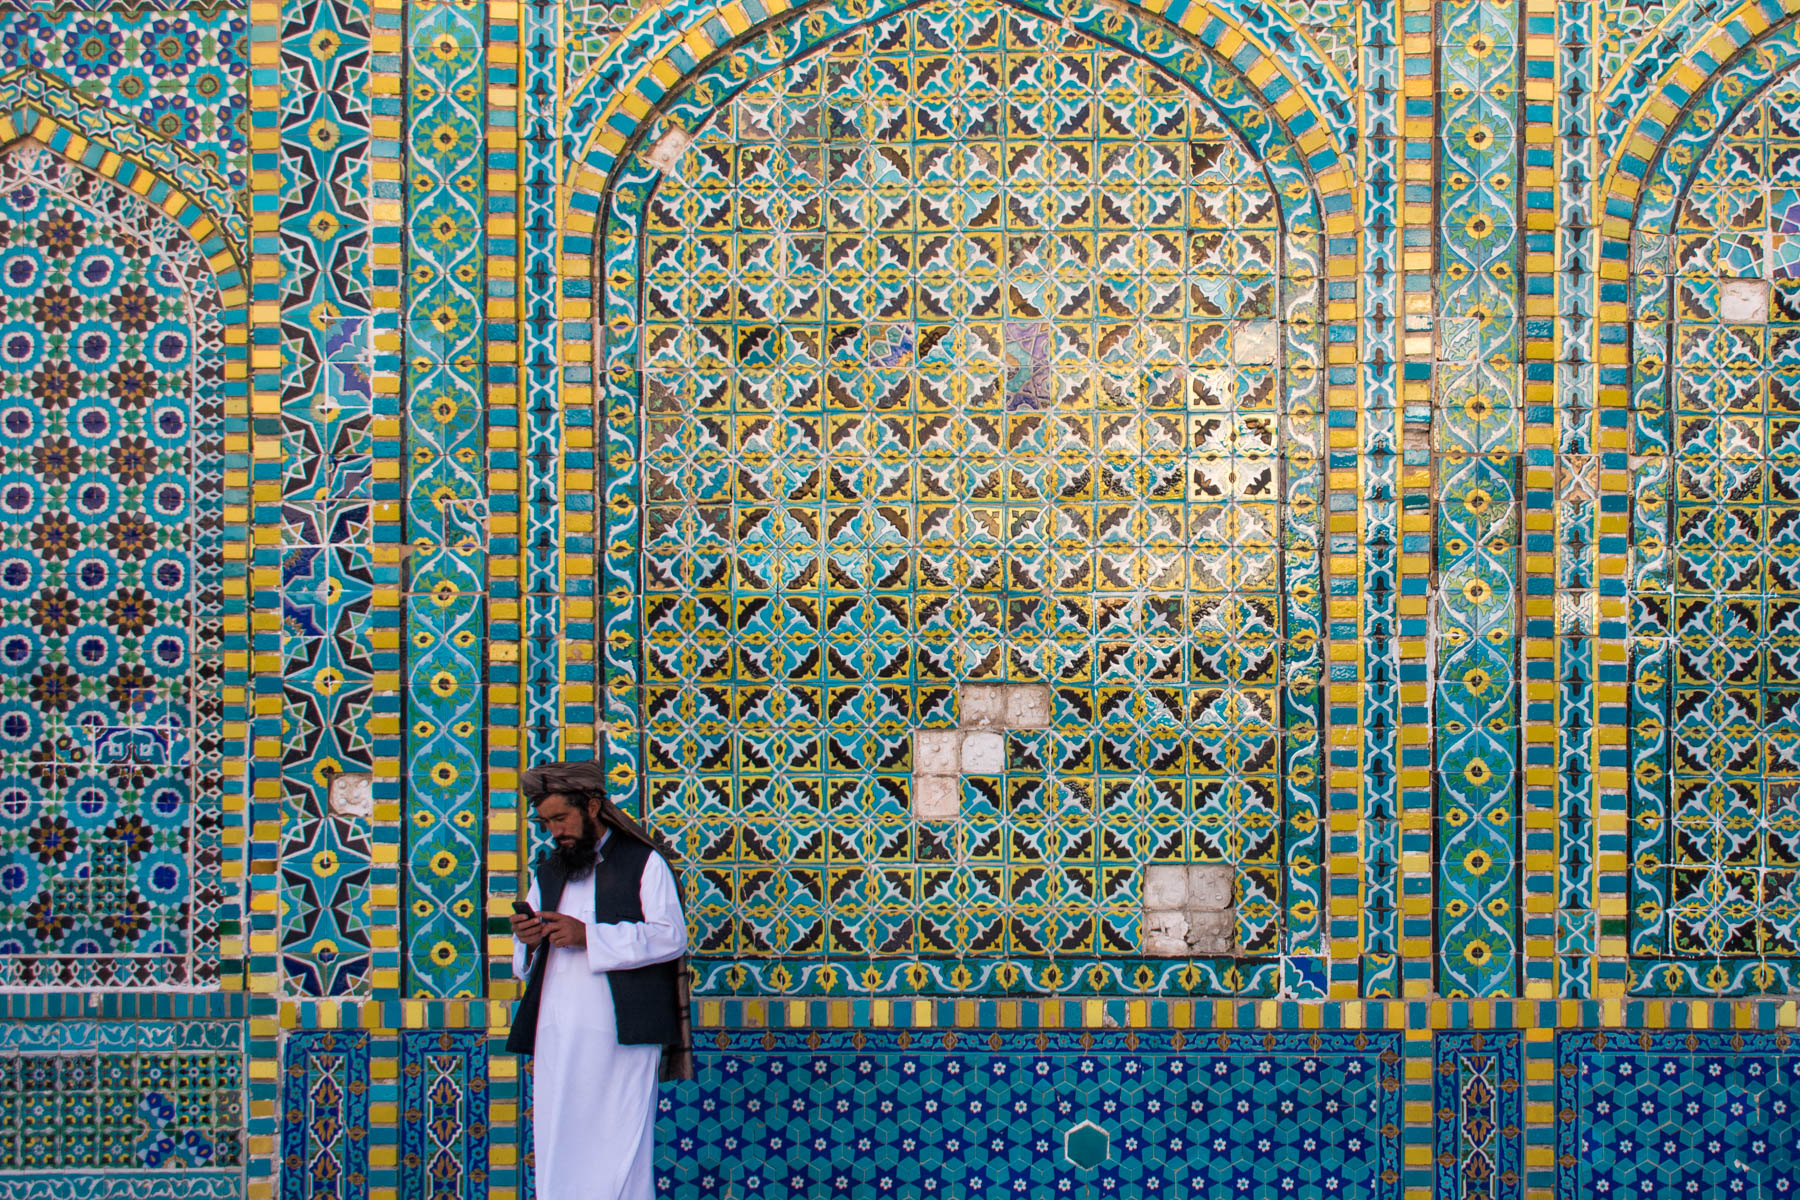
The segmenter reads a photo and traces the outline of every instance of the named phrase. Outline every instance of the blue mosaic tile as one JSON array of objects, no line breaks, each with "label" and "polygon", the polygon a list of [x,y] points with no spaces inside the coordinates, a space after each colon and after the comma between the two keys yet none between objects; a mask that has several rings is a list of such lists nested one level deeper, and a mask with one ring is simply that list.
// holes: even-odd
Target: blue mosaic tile
[{"label": "blue mosaic tile", "polygon": [[400,1037],[400,1195],[403,1200],[472,1200],[487,1194],[489,1133],[487,1116],[488,1046],[486,1031],[412,1031]]},{"label": "blue mosaic tile", "polygon": [[11,1198],[43,1193],[49,1180],[85,1178],[104,1195],[153,1194],[176,1186],[208,1198],[242,1188],[245,1057],[241,1025],[221,1023],[65,1022],[9,1025],[0,1039],[0,1196]]},{"label": "blue mosaic tile", "polygon": [[316,1197],[366,1195],[369,1182],[370,1035],[363,1031],[310,1030],[290,1032],[284,1045],[280,1152],[281,1200],[312,1200]]},{"label": "blue mosaic tile", "polygon": [[1800,1189],[1800,1170],[1792,1155],[1800,1109],[1800,1060],[1789,1034],[1761,1032],[1618,1031],[1567,1031],[1558,1036],[1557,1145],[1559,1190],[1563,1195],[1665,1200],[1697,1196],[1786,1196]]},{"label": "blue mosaic tile", "polygon": [[483,45],[485,8],[433,2],[408,9],[407,160],[412,182],[406,287],[408,480],[405,538],[414,549],[407,600],[406,725],[408,736],[404,967],[406,994],[432,997],[479,995],[484,984],[481,933],[482,675],[487,509],[481,452],[485,445],[482,302],[484,273],[482,136],[486,91]]},{"label": "blue mosaic tile", "polygon": [[[936,1031],[794,1032],[725,1035],[698,1056],[699,1080],[664,1091],[660,1104],[657,1171],[659,1193],[681,1198],[719,1195],[728,1187],[747,1195],[935,1195],[991,1198],[1078,1195],[1399,1197],[1400,1045],[1398,1035],[1347,1033],[944,1033]],[[1111,1158],[1090,1170],[1075,1168],[1062,1158],[1064,1132],[1088,1120],[1110,1135]]]}]

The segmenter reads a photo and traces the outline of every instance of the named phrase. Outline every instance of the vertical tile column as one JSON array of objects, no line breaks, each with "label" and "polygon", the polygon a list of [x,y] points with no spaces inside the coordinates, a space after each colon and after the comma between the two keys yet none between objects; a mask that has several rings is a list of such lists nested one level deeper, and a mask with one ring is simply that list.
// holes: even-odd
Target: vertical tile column
[{"label": "vertical tile column", "polygon": [[282,1195],[300,1200],[329,1195],[347,1198],[370,1193],[371,1035],[363,1030],[306,1029],[287,1032],[281,1068],[283,1116],[279,1152],[286,1178]]},{"label": "vertical tile column", "polygon": [[283,649],[286,721],[282,786],[281,895],[284,912],[281,945],[283,989],[309,995],[347,994],[368,989],[371,962],[368,911],[372,812],[331,806],[331,780],[339,774],[373,772],[374,656],[370,639],[375,571],[372,546],[371,353],[369,278],[369,25],[366,5],[290,0],[281,8],[281,252]]},{"label": "vertical tile column", "polygon": [[489,1194],[488,1045],[486,1031],[443,1028],[461,1021],[446,1021],[440,1005],[428,1006],[426,1028],[407,1029],[399,1035],[399,1123],[398,1200],[487,1200]]},{"label": "vertical tile column", "polygon": [[527,766],[555,760],[561,743],[561,486],[563,424],[558,389],[559,338],[556,206],[562,156],[559,115],[563,92],[563,36],[559,28],[562,6],[526,3],[521,6],[523,87],[519,98],[523,128],[519,151],[521,160],[520,299],[516,341],[520,348],[525,449],[521,467],[525,481],[523,504],[524,545],[522,682],[524,759]]},{"label": "vertical tile column", "polygon": [[1510,992],[1518,969],[1517,867],[1519,774],[1517,550],[1519,534],[1520,380],[1518,192],[1520,75],[1517,7],[1502,0],[1443,0],[1438,9],[1440,81],[1439,302],[1434,438],[1437,463],[1436,715],[1438,991],[1479,997]]},{"label": "vertical tile column", "polygon": [[[249,10],[250,342],[247,379],[233,381],[227,417],[248,420],[248,435],[227,435],[226,487],[238,495],[235,512],[228,496],[226,524],[250,528],[250,544],[227,543],[227,558],[248,558],[247,595],[233,595],[227,582],[228,635],[242,637],[236,622],[248,624],[236,665],[228,659],[226,740],[242,745],[249,761],[227,764],[226,779],[244,779],[244,793],[224,800],[229,819],[235,798],[248,875],[240,936],[222,925],[221,986],[249,990],[251,1011],[245,1122],[246,1196],[251,1200],[270,1200],[277,1185],[277,1052],[270,1018],[279,986],[279,880],[277,859],[281,813],[282,708],[279,513],[282,462],[280,341],[281,87],[279,75],[281,16],[279,0],[258,0]],[[242,959],[242,974],[230,970],[233,953]]]},{"label": "vertical tile column", "polygon": [[253,992],[274,993],[278,987],[279,957],[278,852],[281,818],[282,705],[279,512],[282,453],[279,300],[280,141],[279,4],[259,3],[252,8],[250,26],[251,317],[249,367],[250,438],[248,447],[228,446],[228,453],[248,451],[249,511],[237,518],[252,527],[249,573],[251,703],[246,735],[250,747],[248,813],[249,886],[246,919],[246,987]]},{"label": "vertical tile column", "polygon": [[1400,548],[1398,479],[1400,440],[1399,390],[1402,277],[1400,272],[1401,140],[1401,87],[1400,10],[1397,0],[1374,0],[1361,7],[1363,71],[1360,81],[1363,254],[1363,407],[1359,445],[1364,666],[1361,995],[1398,995],[1400,897],[1399,746],[1400,661],[1398,563]]},{"label": "vertical tile column", "polygon": [[1435,294],[1437,124],[1435,0],[1400,0],[1403,38],[1401,264],[1404,277],[1401,397],[1400,544],[1398,583],[1400,708],[1401,908],[1402,994],[1409,997],[1429,994],[1433,988],[1435,884],[1432,853],[1435,810],[1430,594],[1433,575],[1434,477],[1431,447]]},{"label": "vertical tile column", "polygon": [[526,652],[523,640],[525,554],[521,536],[529,479],[521,444],[529,424],[521,378],[519,304],[521,277],[520,70],[523,5],[512,0],[498,0],[490,6],[487,49],[488,69],[487,221],[488,279],[486,306],[489,366],[488,439],[491,592],[487,634],[488,704],[486,862],[483,903],[490,976],[510,979],[510,898],[516,894],[520,827],[517,778],[524,763],[523,680]]},{"label": "vertical tile column", "polygon": [[1545,999],[1555,995],[1559,746],[1567,697],[1560,685],[1564,653],[1580,658],[1579,644],[1560,640],[1559,573],[1571,569],[1560,557],[1570,555],[1578,584],[1588,578],[1579,566],[1585,546],[1565,543],[1558,532],[1571,519],[1579,525],[1593,509],[1587,462],[1562,458],[1558,404],[1559,344],[1565,336],[1579,345],[1587,330],[1578,307],[1567,323],[1558,322],[1559,151],[1554,113],[1558,67],[1556,0],[1525,0],[1523,62],[1523,172],[1520,211],[1523,228],[1524,485],[1521,577],[1523,726],[1523,784],[1521,814],[1522,995]]},{"label": "vertical tile column", "polygon": [[1623,627],[1624,565],[1621,557],[1603,585],[1599,573],[1603,519],[1625,529],[1622,497],[1611,517],[1602,517],[1599,471],[1625,472],[1623,410],[1607,418],[1619,443],[1607,457],[1597,453],[1596,426],[1602,418],[1596,400],[1596,182],[1601,165],[1587,98],[1598,85],[1593,48],[1593,5],[1587,0],[1559,0],[1557,30],[1558,53],[1554,105],[1558,126],[1552,143],[1557,230],[1554,337],[1557,421],[1555,455],[1556,656],[1554,685],[1557,693],[1555,994],[1564,998],[1591,995],[1592,957],[1595,951],[1593,838],[1600,679],[1623,692],[1625,673],[1622,652],[1602,665],[1597,637],[1609,622],[1617,640]]},{"label": "vertical tile column", "polygon": [[486,5],[440,2],[407,5],[405,34],[405,258],[403,332],[405,382],[406,490],[404,516],[409,559],[406,605],[405,729],[408,738],[405,789],[404,989],[415,996],[477,995],[482,989],[483,667],[487,539],[484,328],[486,181]]},{"label": "vertical tile column", "polygon": [[402,582],[406,552],[402,507],[405,441],[400,406],[402,393],[401,284],[403,262],[402,113],[404,0],[371,0],[371,138],[370,142],[372,366],[371,370],[372,538],[376,584],[372,600],[371,637],[374,659],[374,715],[370,720],[374,757],[370,934],[372,987],[377,996],[393,997],[400,987],[400,864],[402,785]]}]

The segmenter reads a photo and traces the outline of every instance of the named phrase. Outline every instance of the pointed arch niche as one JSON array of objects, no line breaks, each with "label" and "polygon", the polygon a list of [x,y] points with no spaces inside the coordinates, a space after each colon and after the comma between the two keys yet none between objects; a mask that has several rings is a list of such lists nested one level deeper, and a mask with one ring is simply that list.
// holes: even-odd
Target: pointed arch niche
[{"label": "pointed arch niche", "polygon": [[1800,959],[1800,534],[1800,195],[1800,44],[1790,21],[1726,61],[1689,97],[1649,163],[1630,234],[1632,554],[1629,598],[1631,625],[1629,941],[1632,991],[1638,994],[1722,995],[1791,990]]},{"label": "pointed arch niche", "polygon": [[242,349],[226,332],[242,322],[243,278],[234,253],[205,211],[152,173],[50,118],[26,110],[7,117],[0,154],[0,459],[0,988],[209,988],[221,979],[221,930],[239,918],[225,891],[224,823],[228,591],[242,598],[242,564],[227,552],[226,438],[246,431],[241,413],[228,413],[231,380],[242,378]]},{"label": "pointed arch niche", "polygon": [[[614,170],[603,205],[606,683],[609,712],[630,711],[635,734],[607,746],[620,794],[680,846],[701,992],[990,994],[1005,991],[1190,994],[1275,993],[1284,956],[1319,950],[1319,813],[1324,220],[1318,191],[1288,126],[1233,70],[1151,18],[1105,10],[1080,27],[1025,4],[939,0],[875,14],[820,7],[715,59],[677,91]],[[1186,868],[1194,890],[1224,881],[1224,917],[1191,913],[1186,947],[1155,941],[1151,868]]]}]

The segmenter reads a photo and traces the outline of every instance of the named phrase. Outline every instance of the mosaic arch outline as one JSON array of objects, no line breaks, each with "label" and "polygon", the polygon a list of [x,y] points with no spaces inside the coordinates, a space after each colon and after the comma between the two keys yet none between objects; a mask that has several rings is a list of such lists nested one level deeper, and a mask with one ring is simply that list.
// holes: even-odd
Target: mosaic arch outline
[{"label": "mosaic arch outline", "polygon": [[[597,384],[593,352],[579,347],[600,340],[592,321],[593,284],[583,263],[594,254],[610,171],[665,100],[723,50],[813,17],[828,5],[793,5],[783,0],[740,0],[711,10],[684,28],[670,23],[665,10],[646,11],[621,38],[617,53],[646,61],[630,79],[605,71],[583,81],[589,90],[570,100],[561,139],[526,138],[523,153],[528,180],[550,171],[559,175],[554,226],[543,238],[526,229],[538,265],[559,264],[560,282],[536,270],[523,277],[525,373],[531,395],[563,397],[563,411],[530,415],[534,446],[568,429],[562,470],[550,469],[561,507],[583,501],[577,493],[597,469],[583,406]],[[1321,203],[1326,241],[1325,273],[1332,300],[1349,299],[1356,311],[1327,325],[1333,355],[1327,391],[1334,394],[1360,389],[1355,370],[1354,331],[1362,317],[1362,294],[1353,282],[1362,266],[1357,241],[1361,217],[1343,137],[1356,131],[1356,104],[1339,71],[1314,48],[1307,32],[1276,6],[1235,0],[1229,12],[1209,3],[1126,3],[1065,13],[1053,2],[1036,8],[1102,40],[1146,24],[1174,40],[1163,47],[1215,55],[1290,132]],[[592,756],[595,730],[590,706],[595,680],[591,665],[561,656],[591,637],[592,604],[582,592],[584,569],[596,552],[590,524],[574,531],[568,519],[533,505],[533,546],[548,532],[561,549],[574,603],[565,610],[555,597],[527,596],[527,623],[540,630],[549,619],[563,630],[563,652],[544,655],[573,687],[560,721],[560,740],[568,756]],[[557,55],[526,49],[534,81],[526,94],[556,83]],[[533,711],[547,714],[558,707],[542,669],[532,669],[529,696]],[[858,19],[874,19],[908,4],[849,0],[843,7]],[[1333,630],[1332,641],[1360,647],[1360,638]],[[538,46],[550,27],[536,21]],[[1326,103],[1315,105],[1308,88]]]},{"label": "mosaic arch outline", "polygon": [[44,117],[82,136],[105,144],[110,151],[157,175],[188,200],[208,212],[223,231],[235,265],[241,268],[246,256],[248,222],[236,202],[249,194],[247,189],[239,188],[185,145],[175,142],[111,105],[86,97],[63,81],[36,67],[19,67],[0,76],[0,107],[15,107]]},{"label": "mosaic arch outline", "polygon": [[[1617,29],[1621,41],[1616,47],[1598,46],[1600,67],[1595,79],[1600,91],[1594,107],[1595,131],[1604,157],[1610,160],[1641,109],[1641,102],[1648,89],[1666,79],[1673,68],[1684,62],[1683,53],[1696,41],[1695,35],[1716,32],[1752,10],[1768,13],[1766,7],[1752,2],[1718,20],[1720,6],[1713,0],[1681,0],[1665,7],[1654,1],[1637,7],[1640,15],[1651,19],[1640,23],[1624,22]],[[1602,4],[1603,19],[1613,14]]]},{"label": "mosaic arch outline", "polygon": [[[717,51],[744,37],[775,30],[793,17],[819,6],[787,0],[738,0],[710,7],[674,5],[643,11],[621,32],[610,55],[581,71],[567,109],[573,118],[563,141],[572,170],[585,164],[603,172],[613,161],[599,153],[622,149],[639,122]],[[1159,18],[1199,40],[1260,85],[1259,76],[1282,75],[1288,88],[1306,87],[1323,124],[1339,134],[1355,129],[1356,117],[1351,88],[1338,64],[1323,52],[1312,32],[1282,8],[1249,0],[1229,0],[1225,6],[1202,0],[1124,0],[1118,5],[1093,4],[1078,13],[1076,0],[1062,0],[1052,15],[1081,23],[1128,14]],[[861,0],[865,15],[879,20],[885,7],[875,0]],[[624,64],[634,60],[645,63],[626,79]]]},{"label": "mosaic arch outline", "polygon": [[[182,955],[185,965],[175,987],[216,986],[241,969],[236,957],[241,914],[233,895],[244,865],[227,852],[240,825],[232,798],[241,796],[241,752],[235,739],[245,727],[247,672],[231,662],[245,660],[247,625],[242,615],[247,557],[247,492],[241,471],[233,471],[231,456],[246,440],[249,426],[245,399],[247,291],[236,248],[217,219],[185,189],[128,155],[32,104],[21,104],[0,116],[0,154],[29,142],[70,170],[131,195],[150,219],[167,221],[192,240],[186,287],[210,287],[216,294],[218,343],[206,350],[213,372],[194,375],[189,396],[190,419],[202,418],[213,427],[207,437],[219,449],[189,466],[199,479],[213,479],[215,495],[204,499],[195,511],[213,513],[216,562],[203,568],[216,573],[207,587],[218,589],[216,606],[195,606],[190,618],[204,638],[190,649],[193,659],[186,678],[210,695],[198,708],[205,723],[194,728],[192,781],[187,810],[194,834],[187,853],[188,939]],[[170,986],[161,976],[144,980],[116,979],[105,987]],[[60,978],[47,983],[54,987],[83,986],[85,980]]]},{"label": "mosaic arch outline", "polygon": [[44,72],[23,68],[0,78],[0,131],[5,143],[32,136],[70,159],[148,197],[169,217],[177,221],[199,244],[220,283],[222,301],[227,309],[248,306],[244,217],[229,200],[233,192],[226,182],[197,161],[189,162],[174,144],[107,106],[86,100]]},{"label": "mosaic arch outline", "polygon": [[[1675,834],[1672,689],[1677,671],[1673,531],[1675,476],[1672,342],[1680,322],[1671,306],[1678,279],[1654,259],[1673,253],[1673,223],[1693,181],[1742,109],[1757,101],[1800,61],[1794,21],[1768,27],[1771,5],[1754,9],[1764,19],[1754,38],[1742,13],[1727,27],[1738,41],[1719,39],[1684,67],[1712,66],[1698,86],[1665,85],[1662,101],[1648,106],[1604,189],[1601,262],[1621,264],[1601,281],[1602,345],[1629,346],[1629,353],[1601,363],[1600,406],[1629,408],[1630,472],[1614,471],[1602,487],[1630,505],[1633,558],[1626,580],[1629,664],[1628,769],[1623,796],[1599,797],[1600,875],[1623,876],[1626,908],[1601,929],[1628,954],[1626,983],[1631,994],[1726,996],[1785,990],[1800,971],[1800,956],[1673,953],[1666,850]],[[1607,856],[1609,833],[1628,849],[1624,855]]]},{"label": "mosaic arch outline", "polygon": [[[606,606],[606,652],[613,731],[635,729],[635,696],[622,692],[636,676],[631,639],[636,619],[631,607],[636,533],[636,401],[629,367],[609,358],[607,521]],[[1086,27],[1075,21],[1072,28],[1105,45],[1115,46],[1173,72],[1202,94],[1223,93],[1221,114],[1276,177],[1276,193],[1300,229],[1323,208],[1328,229],[1354,218],[1334,221],[1333,209],[1342,212],[1348,196],[1326,197],[1314,208],[1306,166],[1332,161],[1324,149],[1305,165],[1281,143],[1287,126],[1241,100],[1233,89],[1215,87],[1195,75],[1215,67],[1230,73],[1232,67],[1161,31],[1135,39],[1117,13],[1105,13]],[[1322,972],[1315,958],[1321,945],[1320,810],[1315,791],[1302,806],[1289,803],[1285,833],[1290,899],[1287,974],[1284,984],[1269,970],[1258,968],[1255,991],[1281,986],[1303,995],[1322,985]],[[614,780],[629,801],[638,786],[633,756],[615,736],[609,761]],[[1326,282],[1353,271],[1352,239],[1328,240]],[[630,253],[631,242],[608,237],[607,280],[621,279],[620,255]],[[691,98],[669,106],[684,127],[697,127]],[[1353,382],[1353,368],[1334,365],[1324,373],[1328,386]],[[795,58],[830,40],[835,33],[792,43]],[[609,311],[606,324],[613,328],[633,328],[632,315]],[[1308,738],[1318,737],[1316,707],[1301,722]],[[720,66],[735,87],[749,71]],[[1353,318],[1325,324],[1328,339],[1339,326],[1355,329]],[[1317,786],[1317,769],[1301,781],[1307,790]],[[1012,6],[1047,16],[1039,5],[1023,4]],[[608,303],[617,303],[621,288],[608,287]],[[705,108],[724,102],[714,93]],[[572,281],[572,292],[584,290]],[[1148,53],[1141,41],[1153,43]]]}]

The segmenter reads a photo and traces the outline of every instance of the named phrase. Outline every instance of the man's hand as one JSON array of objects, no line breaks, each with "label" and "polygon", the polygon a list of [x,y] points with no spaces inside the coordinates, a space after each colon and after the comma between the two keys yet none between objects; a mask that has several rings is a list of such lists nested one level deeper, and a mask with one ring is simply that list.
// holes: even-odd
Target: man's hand
[{"label": "man's hand", "polygon": [[543,914],[535,914],[528,916],[516,912],[510,915],[511,926],[514,937],[527,946],[534,949],[545,939],[549,932],[549,928]]},{"label": "man's hand", "polygon": [[552,946],[562,948],[585,948],[585,923],[569,915],[558,913],[540,913],[540,919],[547,931],[548,940]]}]

